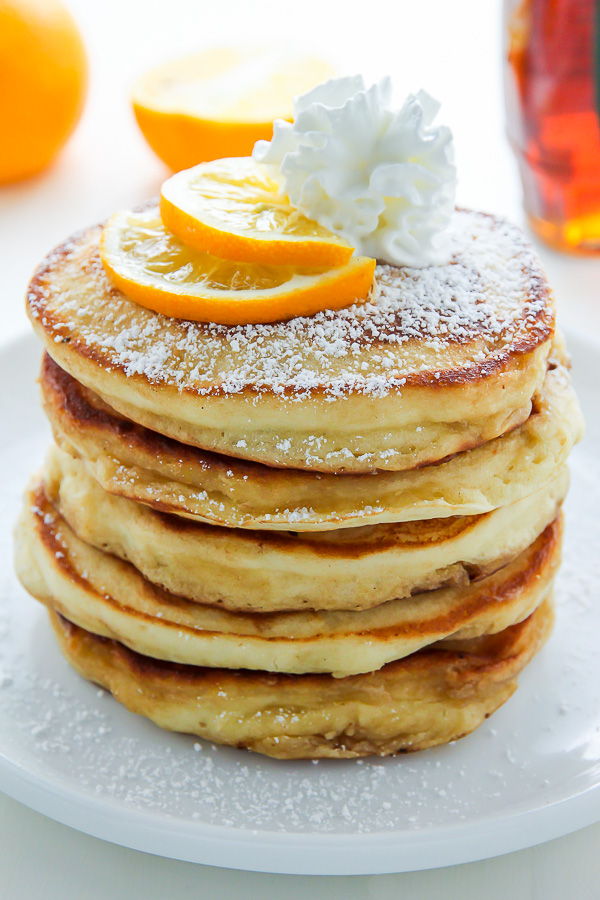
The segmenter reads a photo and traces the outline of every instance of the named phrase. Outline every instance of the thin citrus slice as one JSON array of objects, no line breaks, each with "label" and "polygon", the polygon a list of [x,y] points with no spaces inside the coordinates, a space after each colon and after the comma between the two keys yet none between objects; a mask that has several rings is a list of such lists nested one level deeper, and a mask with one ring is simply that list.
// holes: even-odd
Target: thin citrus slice
[{"label": "thin citrus slice", "polygon": [[190,249],[167,231],[161,221],[157,207],[139,212],[125,210],[113,215],[103,230],[100,245],[100,254],[109,278],[121,291],[138,304],[169,316],[228,325],[266,323],[315,313],[324,309],[338,309],[368,297],[373,279],[375,260],[365,257],[352,257],[347,265],[329,269],[276,266],[233,262]]},{"label": "thin citrus slice", "polygon": [[162,220],[166,228],[190,247],[232,260],[280,265],[329,266],[344,265],[350,258],[354,249],[348,243],[306,216],[290,204],[285,194],[279,193],[279,184],[268,176],[264,168],[247,156],[208,162],[175,174],[162,185],[160,207]]},{"label": "thin citrus slice", "polygon": [[334,71],[328,63],[306,54],[275,47],[213,48],[202,53],[170,62],[145,74],[134,86],[132,100],[137,121],[147,141],[160,158],[176,172],[204,161],[224,157],[250,155],[256,140],[272,138],[272,124],[275,118],[292,119],[293,96],[300,95],[333,76]]}]

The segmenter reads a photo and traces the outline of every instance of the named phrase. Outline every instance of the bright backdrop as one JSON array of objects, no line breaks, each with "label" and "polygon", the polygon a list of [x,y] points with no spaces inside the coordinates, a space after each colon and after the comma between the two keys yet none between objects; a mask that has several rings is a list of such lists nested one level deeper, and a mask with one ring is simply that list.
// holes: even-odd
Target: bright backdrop
[{"label": "bright backdrop", "polygon": [[[128,104],[128,89],[136,75],[156,63],[209,44],[237,41],[296,42],[333,58],[347,73],[362,72],[368,79],[391,73],[399,97],[422,87],[443,103],[439,119],[454,130],[459,174],[458,202],[505,214],[523,224],[516,167],[505,142],[501,82],[501,0],[346,0],[303,0],[299,2],[260,0],[69,0],[82,29],[91,61],[90,95],[80,127],[52,169],[30,182],[0,189],[0,263],[2,274],[0,341],[7,340],[27,328],[21,302],[28,279],[39,259],[56,243],[75,230],[156,193],[167,171],[151,152],[138,131]],[[443,890],[444,900],[485,897],[489,900],[554,900],[600,898],[600,826],[509,857],[450,869],[396,876],[316,879],[228,872],[150,857],[84,836],[0,797],[0,898],[38,900],[59,894],[65,900],[119,900],[213,896],[228,898],[345,898],[429,898]],[[555,288],[562,320],[600,336],[600,260],[566,258],[540,247],[541,256]]]}]

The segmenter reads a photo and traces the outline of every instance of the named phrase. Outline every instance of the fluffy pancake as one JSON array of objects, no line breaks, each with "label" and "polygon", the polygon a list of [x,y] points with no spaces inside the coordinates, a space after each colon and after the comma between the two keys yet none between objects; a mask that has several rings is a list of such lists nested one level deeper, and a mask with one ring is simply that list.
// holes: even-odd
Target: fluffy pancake
[{"label": "fluffy pancake", "polygon": [[511,696],[516,688],[516,678],[551,633],[553,618],[551,602],[546,601],[529,618],[495,635],[454,644],[449,650],[438,644],[375,672],[337,680],[326,675],[290,675],[191,667],[160,662],[135,653],[115,641],[93,635],[51,612],[51,619],[61,650],[68,661],[82,676],[110,690],[129,710],[147,717],[163,728],[198,735],[211,741],[242,747],[278,758],[358,757],[373,754],[383,755],[418,750],[452,741],[471,732]]},{"label": "fluffy pancake", "polygon": [[83,459],[89,471],[108,492],[148,504],[156,509],[223,526],[253,529],[308,531],[328,530],[364,525],[479,514],[520,501],[553,482],[583,430],[582,416],[565,366],[553,361],[531,415],[523,425],[503,436],[439,464],[402,472],[383,472],[372,475],[330,475],[274,468],[208,453],[164,437],[118,415],[45,356],[40,377],[44,406],[59,446]]},{"label": "fluffy pancake", "polygon": [[562,468],[558,477],[542,490],[518,502],[479,516],[456,517],[313,533],[274,532],[225,529],[158,512],[147,506],[107,493],[88,472],[83,462],[53,447],[44,470],[45,495],[81,540],[133,564],[147,579],[174,593],[192,600],[229,609],[262,612],[308,608],[353,610],[366,609],[397,598],[451,584],[466,585],[473,579],[491,573],[522,552],[556,516],[568,487],[568,471]]},{"label": "fluffy pancake", "polygon": [[31,594],[86,630],[115,639],[135,650],[158,659],[201,666],[256,669],[294,673],[327,672],[339,677],[376,670],[391,661],[407,656],[430,644],[446,638],[464,639],[497,632],[529,616],[548,594],[560,559],[562,520],[560,515],[526,550],[500,570],[472,584],[430,591],[361,611],[313,611],[265,613],[232,612],[191,601],[164,591],[145,579],[134,567],[81,541],[49,503],[40,484],[29,491],[17,531],[16,571],[21,581]]},{"label": "fluffy pancake", "polygon": [[533,397],[543,382],[554,329],[554,307],[542,269],[519,229],[484,213],[457,210],[451,227],[452,263],[421,269],[378,267],[372,300],[347,309],[270,325],[228,327],[170,319],[136,305],[110,285],[98,255],[99,226],[70,239],[47,258],[33,278],[28,295],[28,313],[49,354],[67,371],[130,420],[190,445],[270,465],[328,472],[397,471],[436,461],[491,440],[527,420]]}]

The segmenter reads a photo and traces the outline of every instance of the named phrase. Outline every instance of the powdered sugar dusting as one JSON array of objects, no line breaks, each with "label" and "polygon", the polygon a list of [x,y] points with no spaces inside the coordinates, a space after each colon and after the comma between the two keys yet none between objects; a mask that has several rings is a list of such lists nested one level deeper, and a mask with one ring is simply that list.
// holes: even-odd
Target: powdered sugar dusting
[{"label": "powdered sugar dusting", "polygon": [[[154,383],[168,383],[201,395],[214,393],[269,392],[299,400],[317,389],[331,399],[354,391],[376,397],[401,388],[411,376],[443,378],[444,370],[452,366],[457,345],[461,345],[461,360],[467,365],[500,358],[527,335],[535,344],[548,338],[547,322],[541,321],[548,302],[545,278],[534,254],[517,227],[478,212],[458,211],[454,216],[451,233],[453,258],[450,264],[419,269],[378,266],[370,301],[337,311],[327,311],[283,323],[234,327],[195,323],[167,318],[137,306],[111,287],[95,249],[82,255],[82,245],[76,241],[67,250],[66,266],[36,280],[29,295],[30,311],[58,341],[75,339],[102,356],[105,366],[122,369],[128,377],[141,376]],[[48,259],[50,268],[60,256]]]}]

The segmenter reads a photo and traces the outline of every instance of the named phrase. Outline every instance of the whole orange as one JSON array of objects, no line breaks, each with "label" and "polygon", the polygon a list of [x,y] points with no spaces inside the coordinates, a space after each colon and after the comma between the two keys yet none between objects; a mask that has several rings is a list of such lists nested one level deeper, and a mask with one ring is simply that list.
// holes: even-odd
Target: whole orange
[{"label": "whole orange", "polygon": [[71,15],[59,0],[0,0],[0,159],[0,183],[15,181],[37,173],[48,165],[60,150],[74,129],[82,112],[87,86],[87,59],[81,36]]}]

